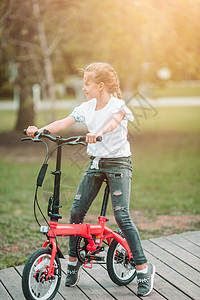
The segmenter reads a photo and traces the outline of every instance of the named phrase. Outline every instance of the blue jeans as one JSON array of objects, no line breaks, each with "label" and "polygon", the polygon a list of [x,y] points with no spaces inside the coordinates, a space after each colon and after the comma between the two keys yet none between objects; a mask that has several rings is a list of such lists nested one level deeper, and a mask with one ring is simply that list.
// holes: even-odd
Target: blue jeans
[{"label": "blue jeans", "polygon": [[[83,176],[76,193],[74,201],[70,210],[70,223],[76,223],[74,224],[82,223],[88,210],[99,191],[104,180],[106,179],[109,186],[115,219],[119,227],[122,231],[128,243],[134,258],[135,264],[140,265],[146,263],[147,261],[143,251],[139,234],[136,226],[131,219],[129,209],[129,203],[131,187],[132,171],[132,163],[130,157],[120,157],[122,158],[105,159],[101,159],[99,163],[99,170],[91,169],[92,161]],[[77,237],[71,236],[69,238],[69,256],[76,257],[76,245]]]}]

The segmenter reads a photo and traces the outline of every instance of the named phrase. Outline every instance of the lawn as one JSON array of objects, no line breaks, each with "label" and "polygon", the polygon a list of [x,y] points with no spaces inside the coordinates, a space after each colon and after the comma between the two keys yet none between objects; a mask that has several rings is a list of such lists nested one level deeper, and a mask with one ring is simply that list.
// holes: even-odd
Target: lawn
[{"label": "lawn", "polygon": [[[132,191],[130,205],[131,212],[141,212],[143,217],[147,218],[153,222],[156,216],[164,214],[173,216],[186,214],[191,215],[200,215],[200,207],[199,185],[200,179],[200,158],[199,154],[200,144],[199,134],[200,130],[200,123],[199,119],[200,107],[174,108],[156,108],[156,113],[149,111],[148,116],[142,117],[134,124],[129,123],[129,139],[131,143],[133,163],[133,170]],[[43,159],[38,149],[39,145],[35,143],[32,148],[27,141],[27,148],[25,142],[22,147],[19,142],[16,146],[3,144],[0,151],[0,201],[1,205],[0,212],[1,239],[0,256],[0,268],[23,264],[31,252],[42,244],[44,237],[40,234],[33,215],[33,201],[36,177],[42,163]],[[61,193],[61,201],[63,206],[61,213],[64,221],[68,220],[70,207],[72,203],[75,191],[88,162],[84,147],[77,147],[72,150],[66,147],[63,154]],[[46,213],[47,200],[51,194],[53,179],[49,172],[54,169],[54,156],[50,162],[44,186],[39,191],[39,197],[42,208]],[[11,112],[0,112],[0,127],[2,132],[13,129],[17,116]],[[97,215],[100,211],[102,191],[90,209],[90,216]],[[165,234],[162,228],[157,232],[147,232],[139,228],[142,238]],[[67,242],[65,238],[59,241],[63,253],[67,254]],[[43,125],[44,112],[37,115],[37,124]],[[63,117],[65,112],[57,112],[57,117]],[[112,215],[112,209],[109,203],[108,215]],[[198,229],[198,224],[194,223],[194,229]]]},{"label": "lawn", "polygon": [[152,94],[152,98],[167,97],[199,97],[200,93],[200,87],[198,86],[178,86],[174,86],[168,87],[170,86],[166,86],[161,88],[158,87],[151,90]]}]

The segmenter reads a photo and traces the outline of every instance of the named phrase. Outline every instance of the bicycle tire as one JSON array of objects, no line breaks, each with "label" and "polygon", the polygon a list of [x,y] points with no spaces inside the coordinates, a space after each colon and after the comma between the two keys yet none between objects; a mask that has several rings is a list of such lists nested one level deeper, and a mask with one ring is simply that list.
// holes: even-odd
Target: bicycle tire
[{"label": "bicycle tire", "polygon": [[54,262],[55,268],[54,275],[53,279],[46,280],[46,276],[49,267],[52,249],[48,248],[39,248],[32,253],[29,257],[24,267],[22,278],[22,288],[24,295],[27,300],[50,300],[54,298],[59,288],[61,279],[61,266],[60,261],[58,256],[56,255]]},{"label": "bicycle tire", "polygon": [[118,241],[114,240],[113,240],[110,245],[108,250],[107,257],[107,270],[110,277],[112,281],[116,284],[120,286],[129,284],[132,280],[133,281],[136,276],[136,270],[133,264],[133,262],[130,262],[127,251],[125,249]]}]

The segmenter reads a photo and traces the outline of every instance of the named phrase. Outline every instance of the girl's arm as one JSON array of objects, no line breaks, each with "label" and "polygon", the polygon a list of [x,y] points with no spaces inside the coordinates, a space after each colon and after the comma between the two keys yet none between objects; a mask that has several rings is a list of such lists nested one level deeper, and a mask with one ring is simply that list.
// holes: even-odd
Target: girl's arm
[{"label": "girl's arm", "polygon": [[126,114],[125,110],[121,110],[121,111],[112,115],[112,118],[111,118],[100,128],[94,132],[88,133],[86,136],[86,142],[91,143],[96,143],[96,138],[103,135],[104,134],[113,131],[119,124],[126,115]]},{"label": "girl's arm", "polygon": [[26,132],[28,136],[33,137],[34,137],[34,133],[38,131],[39,132],[43,132],[44,129],[46,129],[50,131],[52,133],[56,133],[60,131],[62,131],[76,123],[76,122],[74,118],[75,117],[69,116],[61,120],[56,121],[45,126],[39,129],[38,128],[34,126],[30,126],[27,128],[27,132]]}]

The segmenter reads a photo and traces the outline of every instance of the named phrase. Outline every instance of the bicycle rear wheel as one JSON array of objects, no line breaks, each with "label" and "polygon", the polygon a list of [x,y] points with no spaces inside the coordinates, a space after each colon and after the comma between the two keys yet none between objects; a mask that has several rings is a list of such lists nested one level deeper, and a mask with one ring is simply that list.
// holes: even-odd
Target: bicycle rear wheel
[{"label": "bicycle rear wheel", "polygon": [[26,263],[23,272],[22,283],[22,287],[25,298],[29,300],[50,300],[54,298],[58,290],[60,284],[61,276],[61,266],[60,261],[57,254],[54,261],[54,265],[55,269],[53,278],[47,280],[46,278],[49,268],[52,250],[49,248],[39,248],[31,254]]},{"label": "bicycle rear wheel", "polygon": [[121,286],[122,285],[126,285],[130,283],[136,276],[136,270],[132,261],[129,260],[128,254],[124,247],[119,243],[115,240],[113,240],[110,245],[108,250],[107,257],[107,267],[108,273],[112,281],[117,284]]}]

